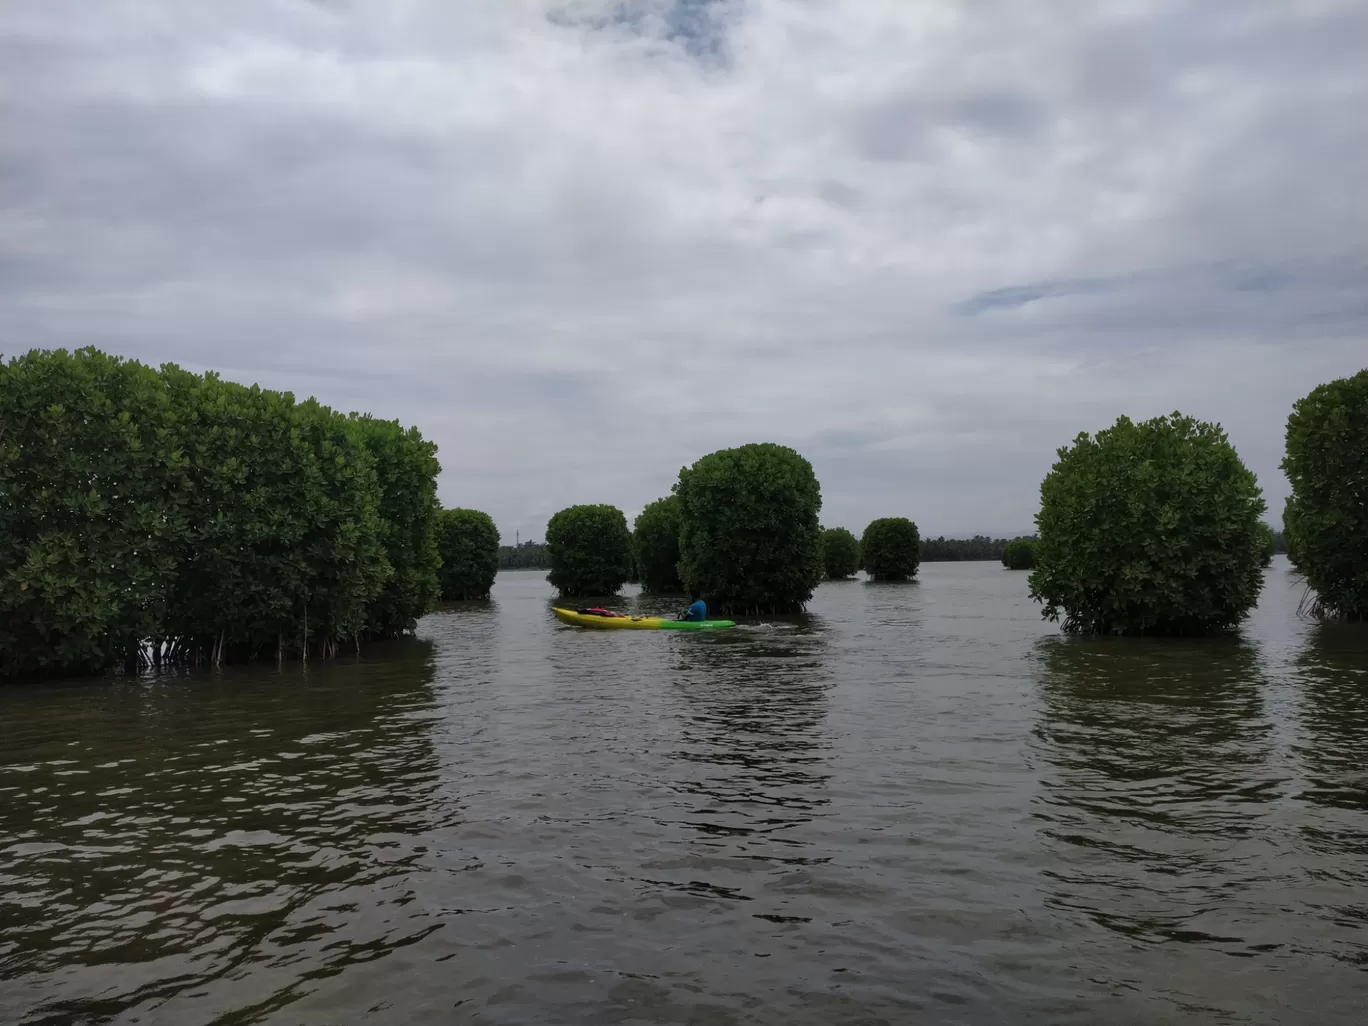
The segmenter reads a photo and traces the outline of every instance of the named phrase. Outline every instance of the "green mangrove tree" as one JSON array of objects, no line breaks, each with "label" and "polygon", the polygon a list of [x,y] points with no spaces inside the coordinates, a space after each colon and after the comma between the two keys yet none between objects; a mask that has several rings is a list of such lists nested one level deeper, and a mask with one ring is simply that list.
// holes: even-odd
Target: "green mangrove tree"
[{"label": "green mangrove tree", "polygon": [[548,523],[546,538],[551,567],[547,579],[566,597],[603,596],[617,593],[632,574],[632,541],[623,511],[612,505],[577,505],[558,511]]},{"label": "green mangrove tree", "polygon": [[437,545],[441,560],[438,576],[441,596],[444,600],[484,599],[489,596],[499,567],[500,537],[493,519],[482,511],[458,508],[440,510],[438,517]]},{"label": "green mangrove tree", "polygon": [[633,533],[634,551],[643,591],[660,594],[678,594],[684,589],[679,574],[679,540],[680,526],[679,503],[677,496],[672,495],[657,500],[647,505],[636,519]]},{"label": "green mangrove tree", "polygon": [[1030,538],[1017,538],[1005,543],[1002,549],[1001,563],[1010,570],[1029,570],[1035,567],[1035,540]]},{"label": "green mangrove tree", "polygon": [[1319,386],[1295,404],[1286,427],[1286,455],[1281,465],[1292,487],[1283,512],[1287,555],[1314,594],[1310,610],[1321,619],[1368,619],[1368,368],[1354,375]]},{"label": "green mangrove tree", "polygon": [[863,567],[873,581],[903,581],[915,577],[920,561],[919,533],[915,522],[903,517],[878,518],[867,526],[860,544]]},{"label": "green mangrove tree", "polygon": [[440,469],[436,444],[425,440],[416,428],[403,428],[398,422],[351,415],[374,462],[379,486],[379,513],[382,541],[392,571],[371,604],[367,627],[373,635],[392,637],[412,631],[418,617],[431,608],[439,595],[437,521],[440,508],[436,496],[436,478]]},{"label": "green mangrove tree", "polygon": [[0,676],[94,671],[117,665],[222,663],[266,656],[330,654],[341,646],[408,630],[429,605],[435,589],[436,551],[432,542],[433,482],[438,469],[432,446],[398,425],[337,413],[315,402],[165,366],[158,370],[89,349],[28,352],[0,366]]},{"label": "green mangrove tree", "polygon": [[702,597],[717,611],[737,613],[778,613],[802,610],[822,576],[819,516],[821,502],[820,487],[809,462],[792,449],[773,443],[758,443],[717,451],[682,469],[676,488],[680,513],[680,574],[687,593]]},{"label": "green mangrove tree", "polygon": [[1244,466],[1220,427],[1176,413],[1137,424],[1125,417],[1093,436],[1084,433],[1058,452],[1058,460],[1042,483],[1035,568],[1030,577],[1031,596],[1043,604],[1043,614],[1070,632],[1122,634],[1199,634],[1235,627],[1256,602],[1267,560],[1265,527],[1259,520],[1266,507],[1254,475]]},{"label": "green mangrove tree", "polygon": [[854,576],[860,567],[860,551],[859,542],[849,529],[839,528],[823,529],[821,536],[821,548],[823,568],[825,577],[830,580],[843,580]]}]

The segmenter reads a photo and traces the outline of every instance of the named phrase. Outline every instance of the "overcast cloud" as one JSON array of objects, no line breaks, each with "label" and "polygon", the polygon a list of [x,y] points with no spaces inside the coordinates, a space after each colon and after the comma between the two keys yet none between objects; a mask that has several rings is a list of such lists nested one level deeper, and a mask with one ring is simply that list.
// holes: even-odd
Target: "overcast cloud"
[{"label": "overcast cloud", "polygon": [[0,6],[0,352],[90,344],[149,362],[172,361],[415,424],[440,445],[442,502],[489,510],[506,536],[541,537],[549,514],[574,502],[613,502],[631,514],[669,489],[681,465],[719,447],[766,439],[792,445],[811,459],[824,486],[824,523],[860,529],[875,515],[911,515],[929,535],[1028,532],[1054,451],[1079,431],[1177,410],[1222,422],[1265,488],[1275,523],[1287,488],[1277,467],[1290,403],[1320,382],[1368,367],[1368,6],[1358,0],[907,1],[903,0],[458,0],[247,0],[208,4],[145,0],[8,0]]}]

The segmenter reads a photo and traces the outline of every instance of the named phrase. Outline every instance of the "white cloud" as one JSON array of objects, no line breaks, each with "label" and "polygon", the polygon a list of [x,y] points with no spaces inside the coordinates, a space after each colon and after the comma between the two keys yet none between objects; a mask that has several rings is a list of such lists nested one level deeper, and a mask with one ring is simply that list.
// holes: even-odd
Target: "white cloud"
[{"label": "white cloud", "polygon": [[0,91],[13,100],[0,146],[0,335],[7,349],[91,343],[151,361],[173,360],[416,423],[442,446],[444,501],[489,509],[506,534],[539,535],[550,512],[573,501],[612,501],[630,512],[667,490],[680,465],[720,445],[779,439],[809,454],[828,490],[827,524],[903,512],[932,534],[1026,530],[1055,448],[1081,430],[1178,409],[1222,421],[1280,509],[1281,430],[1291,402],[1319,382],[1365,365],[1368,143],[1361,121],[1368,81],[1354,44],[1366,27],[1361,5],[1134,2],[1123,5],[804,0],[657,0],[639,5],[581,2],[253,2],[219,5],[54,2],[0,7]]}]

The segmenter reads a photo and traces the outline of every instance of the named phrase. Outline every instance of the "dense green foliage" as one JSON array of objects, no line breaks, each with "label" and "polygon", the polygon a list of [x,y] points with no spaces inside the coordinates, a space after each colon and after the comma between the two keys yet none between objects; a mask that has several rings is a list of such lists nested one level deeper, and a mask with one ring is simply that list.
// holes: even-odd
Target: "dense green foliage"
[{"label": "dense green foliage", "polygon": [[1259,520],[1266,507],[1254,476],[1242,463],[1220,427],[1177,414],[1137,424],[1124,417],[1092,438],[1084,432],[1058,453],[1060,457],[1042,484],[1035,568],[1030,579],[1031,596],[1044,604],[1044,615],[1071,632],[1122,634],[1198,634],[1235,627],[1255,604],[1268,560],[1266,526]]},{"label": "dense green foliage", "polygon": [[1018,538],[1006,543],[1003,547],[1001,561],[1006,568],[1013,570],[1029,570],[1035,567],[1035,540],[1028,538]]},{"label": "dense green foliage", "polygon": [[165,366],[160,371],[86,349],[74,353],[33,351],[0,366],[0,675],[92,671],[119,664],[223,662],[290,653],[334,652],[340,643],[407,631],[432,600],[437,559],[433,536],[435,450],[416,433],[360,416],[345,417],[315,402]]},{"label": "dense green foliage", "polygon": [[769,442],[716,451],[681,471],[676,490],[680,505],[680,574],[688,594],[703,597],[714,611],[737,613],[775,613],[801,610],[822,577],[819,516],[821,501],[820,488],[810,463],[795,451]]},{"label": "dense green foliage", "polygon": [[680,521],[678,497],[673,495],[654,501],[645,507],[635,521],[633,538],[635,558],[643,591],[661,594],[678,594],[684,589],[678,571]]},{"label": "dense green foliage", "polygon": [[831,528],[822,530],[821,539],[822,562],[825,578],[832,580],[840,580],[854,577],[860,566],[860,551],[859,542],[852,532],[844,528]]},{"label": "dense green foliage", "polygon": [[158,631],[180,562],[176,543],[190,530],[190,509],[175,497],[187,473],[174,439],[174,414],[156,371],[91,352],[50,354],[31,353],[0,366],[0,677],[23,673],[95,670],[134,655],[141,639]]},{"label": "dense green foliage", "polygon": [[1003,547],[1007,544],[1007,539],[995,539],[979,535],[966,539],[948,539],[942,536],[932,539],[923,539],[920,543],[921,562],[962,561],[996,561],[1001,559]]},{"label": "dense green foliage", "polygon": [[[297,404],[292,396],[165,367],[163,395],[177,418],[168,439],[181,455],[183,472],[173,498],[143,488],[127,495],[128,501],[164,508],[168,497],[182,517],[172,543],[177,568],[162,621],[144,637],[168,639],[166,655],[174,662],[237,661],[316,648],[325,653],[371,633],[370,608],[393,573],[385,548],[385,527],[380,518],[381,487],[376,465],[358,423],[311,400]],[[146,407],[128,413],[135,421],[145,415]],[[163,655],[160,643],[153,651],[154,661]]]},{"label": "dense green foliage", "polygon": [[436,497],[436,479],[440,470],[435,444],[425,441],[416,428],[405,429],[397,422],[352,416],[375,463],[380,487],[379,511],[382,538],[392,573],[370,605],[369,630],[374,634],[394,637],[413,629],[417,617],[431,608],[439,596],[437,530],[437,517],[440,509]]},{"label": "dense green foliage", "polygon": [[1279,535],[1265,523],[1260,523],[1261,547],[1265,557],[1265,563],[1271,562],[1272,558],[1279,550]]},{"label": "dense green foliage", "polygon": [[917,573],[920,561],[919,533],[915,523],[905,517],[879,518],[869,524],[864,533],[860,545],[863,567],[871,579],[878,581],[900,581],[909,579]]},{"label": "dense green foliage", "polygon": [[483,599],[488,597],[498,570],[500,548],[498,531],[492,518],[484,512],[459,508],[441,510],[439,514],[437,542],[442,565],[438,573],[441,598],[445,600]]},{"label": "dense green foliage", "polygon": [[1323,619],[1368,619],[1368,369],[1320,386],[1295,404],[1286,429],[1286,454],[1282,466],[1292,487],[1283,512],[1288,556],[1316,596],[1312,611]]},{"label": "dense green foliage", "polygon": [[561,510],[551,518],[546,533],[551,569],[547,579],[565,596],[602,596],[615,594],[632,574],[632,539],[623,513],[616,507],[609,505],[578,505]]},{"label": "dense green foliage", "polygon": [[551,564],[549,551],[544,543],[524,541],[514,546],[500,546],[498,553],[498,570],[549,569]]}]

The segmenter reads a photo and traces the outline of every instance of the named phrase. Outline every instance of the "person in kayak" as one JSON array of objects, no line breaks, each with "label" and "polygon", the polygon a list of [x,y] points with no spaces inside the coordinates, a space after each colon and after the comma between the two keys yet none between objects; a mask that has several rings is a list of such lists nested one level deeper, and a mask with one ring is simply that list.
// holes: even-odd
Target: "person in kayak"
[{"label": "person in kayak", "polygon": [[705,602],[700,599],[695,599],[688,608],[678,619],[682,621],[702,621],[707,619],[707,610]]}]

